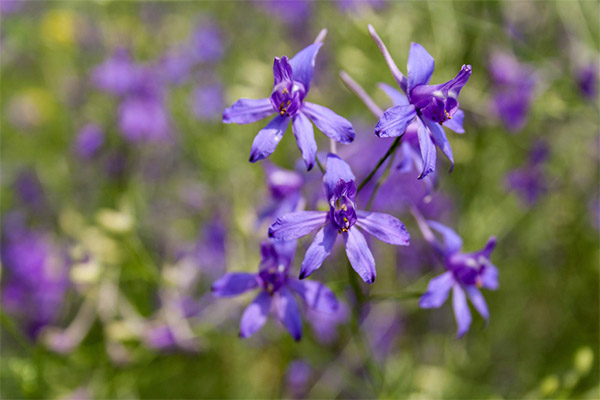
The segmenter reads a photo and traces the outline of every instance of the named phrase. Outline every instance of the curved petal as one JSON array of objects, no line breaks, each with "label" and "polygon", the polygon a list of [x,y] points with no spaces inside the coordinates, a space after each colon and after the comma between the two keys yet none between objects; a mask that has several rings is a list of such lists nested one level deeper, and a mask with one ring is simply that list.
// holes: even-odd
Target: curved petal
[{"label": "curved petal", "polygon": [[415,86],[428,84],[434,70],[434,59],[420,44],[412,42],[410,47],[407,65],[408,91],[410,92]]},{"label": "curved petal", "polygon": [[286,117],[282,117],[278,115],[270,121],[268,125],[259,132],[254,139],[251,150],[249,161],[254,162],[258,161],[267,157],[274,152],[285,132],[289,123],[290,118]]},{"label": "curved petal", "polygon": [[425,294],[419,299],[419,306],[422,308],[438,308],[443,305],[447,298],[454,282],[452,272],[448,271],[430,280]]},{"label": "curved petal", "polygon": [[214,296],[219,297],[225,297],[236,296],[254,288],[258,287],[258,282],[256,274],[246,273],[228,273],[213,283],[211,290]]},{"label": "curved petal", "polygon": [[313,43],[302,50],[293,57],[290,61],[292,71],[293,79],[303,84],[308,92],[312,80],[314,69],[316,56],[323,43]]},{"label": "curved petal", "polygon": [[454,167],[454,161],[451,146],[441,125],[425,118],[425,122],[431,133],[434,143],[441,149],[443,153],[448,159],[451,163],[450,172]]},{"label": "curved petal", "polygon": [[290,288],[296,292],[303,300],[307,306],[319,312],[330,314],[334,313],[339,309],[339,304],[334,293],[326,286],[316,281],[308,280],[299,281],[297,280],[290,280],[289,283]]},{"label": "curved petal", "polygon": [[363,235],[356,229],[351,229],[343,234],[346,246],[346,252],[351,265],[356,272],[360,275],[363,281],[370,284],[374,282],[376,276],[375,265],[375,261],[366,241]]},{"label": "curved petal", "polygon": [[293,338],[297,341],[301,339],[302,333],[302,324],[300,312],[296,301],[290,291],[286,287],[282,287],[277,293],[276,303],[275,307],[278,319],[285,327]]},{"label": "curved petal", "polygon": [[356,135],[350,122],[346,119],[340,116],[328,108],[309,102],[304,102],[302,112],[309,117],[319,130],[332,139],[341,143],[351,143],[354,139]]},{"label": "curved petal", "polygon": [[470,300],[475,308],[486,321],[490,320],[489,319],[489,311],[485,300],[480,290],[473,286],[466,286],[466,290]]},{"label": "curved petal", "polygon": [[337,232],[330,222],[319,231],[307,251],[302,264],[299,278],[303,279],[309,276],[322,265],[323,261],[330,255],[331,251],[337,237]]},{"label": "curved petal", "polygon": [[498,289],[499,285],[498,280],[498,276],[499,274],[497,269],[493,264],[489,264],[484,267],[483,272],[481,276],[481,286],[489,290],[494,290]]},{"label": "curved petal", "polygon": [[423,162],[423,170],[417,179],[422,179],[431,173],[435,171],[436,159],[436,151],[435,146],[430,136],[429,131],[422,121],[421,118],[417,118],[418,130],[417,129],[418,135],[419,145]]},{"label": "curved petal", "polygon": [[324,225],[327,219],[327,212],[323,211],[300,211],[286,214],[283,216],[278,218],[269,228],[268,236],[277,240],[281,240],[285,241],[297,239],[306,235]]},{"label": "curved petal", "polygon": [[301,113],[299,113],[293,118],[292,127],[296,140],[306,166],[307,170],[311,170],[314,165],[317,149],[317,145],[314,137],[314,133],[312,125],[308,118]]},{"label": "curved petal", "polygon": [[459,109],[452,117],[453,118],[449,119],[442,124],[446,127],[457,133],[461,134],[465,133],[465,131],[463,127],[464,116],[464,112],[463,111]]},{"label": "curved petal", "polygon": [[448,227],[436,221],[428,220],[427,222],[431,228],[437,231],[443,236],[444,242],[444,250],[446,254],[449,254],[457,252],[462,248],[463,242],[461,238],[455,231]]},{"label": "curved petal", "polygon": [[359,227],[380,240],[393,245],[409,245],[410,240],[410,236],[402,222],[398,219],[388,214],[375,212],[357,211],[358,218],[357,223]]},{"label": "curved petal", "polygon": [[453,305],[453,309],[457,323],[458,327],[458,332],[457,334],[458,338],[462,337],[469,329],[472,320],[470,310],[469,310],[464,290],[462,288],[459,284],[453,284],[453,295],[452,299]]},{"label": "curved petal", "polygon": [[415,118],[417,114],[413,105],[399,105],[390,108],[383,113],[375,128],[375,134],[379,137],[396,137],[404,134],[408,126]]},{"label": "curved petal", "polygon": [[240,324],[240,337],[245,338],[249,337],[261,328],[267,320],[271,304],[271,296],[266,291],[261,291],[251,304],[247,307],[242,316]]},{"label": "curved petal", "polygon": [[346,182],[354,181],[355,177],[349,165],[345,161],[335,154],[329,153],[327,157],[326,170],[323,179],[323,181],[328,201],[333,194],[336,186],[339,181],[342,180]]},{"label": "curved petal", "polygon": [[292,81],[292,68],[287,57],[284,56],[280,58],[279,57],[275,57],[273,65],[274,87],[283,81]]},{"label": "curved petal", "polygon": [[384,83],[379,83],[378,85],[386,94],[392,101],[395,107],[400,105],[405,106],[410,105],[410,103],[406,95],[400,91],[389,85]]},{"label": "curved petal", "polygon": [[262,99],[240,99],[234,103],[231,107],[224,109],[222,123],[228,123],[247,124],[252,123],[275,113],[275,112],[269,98]]}]

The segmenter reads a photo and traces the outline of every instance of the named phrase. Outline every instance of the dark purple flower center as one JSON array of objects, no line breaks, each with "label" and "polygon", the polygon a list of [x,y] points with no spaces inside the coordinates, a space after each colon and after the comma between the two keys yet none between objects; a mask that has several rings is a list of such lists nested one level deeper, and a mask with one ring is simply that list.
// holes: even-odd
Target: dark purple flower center
[{"label": "dark purple flower center", "polygon": [[479,252],[470,254],[462,253],[457,253],[450,255],[447,259],[447,263],[448,269],[452,271],[457,281],[464,285],[474,285],[478,287],[482,287],[482,277],[486,268],[490,263],[489,259]]},{"label": "dark purple flower center", "polygon": [[330,217],[332,222],[339,232],[347,232],[355,223],[357,219],[355,198],[357,192],[354,180],[348,182],[341,180],[337,183],[330,201]]},{"label": "dark purple flower center", "polygon": [[285,257],[280,257],[275,246],[270,243],[263,243],[261,246],[261,258],[260,270],[258,275],[262,288],[271,295],[280,289],[284,285],[287,283],[288,275],[288,268]]},{"label": "dark purple flower center", "polygon": [[292,75],[292,70],[287,57],[275,58],[273,70],[274,74],[274,84],[272,93],[270,99],[274,109],[282,116],[289,117],[296,115],[300,108],[303,100],[306,95],[306,89],[302,83],[293,80]]}]

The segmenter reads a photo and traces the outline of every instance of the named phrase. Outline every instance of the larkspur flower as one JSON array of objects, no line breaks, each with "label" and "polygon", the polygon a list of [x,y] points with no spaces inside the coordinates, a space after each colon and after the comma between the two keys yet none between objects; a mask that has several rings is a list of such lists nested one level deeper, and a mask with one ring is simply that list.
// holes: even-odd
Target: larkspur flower
[{"label": "larkspur flower", "polygon": [[315,162],[317,146],[311,121],[326,135],[332,139],[341,143],[349,143],[354,140],[355,134],[351,123],[347,120],[325,107],[305,101],[312,80],[316,56],[322,44],[319,42],[309,45],[290,60],[286,56],[275,58],[273,67],[274,79],[273,91],[270,97],[257,100],[251,99],[240,99],[223,112],[223,123],[229,123],[248,124],[273,114],[278,114],[257,135],[253,141],[250,158],[250,162],[255,162],[265,158],[274,152],[291,121],[293,132],[305,163],[308,171],[312,168]]},{"label": "larkspur flower", "polygon": [[370,32],[382,52],[395,79],[406,95],[397,91],[393,93],[395,105],[384,112],[375,128],[375,134],[380,137],[397,137],[404,134],[408,126],[414,122],[417,127],[417,135],[423,163],[423,169],[418,179],[424,178],[435,170],[436,160],[436,146],[440,148],[444,154],[454,166],[452,151],[442,125],[458,133],[464,133],[463,125],[464,113],[459,108],[458,95],[471,76],[471,65],[463,65],[456,77],[445,83],[436,85],[428,85],[434,70],[434,59],[419,43],[411,43],[407,66],[407,78],[402,75],[382,41],[377,35],[373,27],[369,26]]},{"label": "larkspur flower", "polygon": [[119,48],[114,51],[113,55],[106,60],[101,64],[94,68],[92,72],[91,78],[93,85],[99,89],[115,95],[121,95],[126,93],[134,85],[138,78],[138,68],[131,59],[128,50],[123,48]]},{"label": "larkspur flower", "polygon": [[462,239],[451,228],[434,221],[428,221],[429,226],[439,232],[443,236],[444,244],[434,243],[436,249],[443,258],[447,272],[434,278],[429,282],[426,293],[420,299],[419,304],[421,308],[439,308],[446,301],[451,289],[453,293],[452,300],[454,313],[458,327],[458,337],[462,337],[468,330],[472,319],[467,300],[467,295],[475,308],[485,320],[489,321],[489,311],[484,298],[479,288],[494,290],[498,289],[498,271],[489,259],[497,240],[492,236],[484,248],[472,253],[461,253]]},{"label": "larkspur flower", "polygon": [[295,241],[288,242],[266,242],[261,245],[261,260],[258,274],[248,273],[227,273],[212,285],[212,293],[217,297],[227,297],[236,296],[250,290],[259,288],[260,292],[243,313],[240,326],[240,336],[244,338],[251,336],[264,325],[270,312],[274,314],[277,320],[282,323],[295,340],[300,340],[302,333],[302,324],[300,312],[297,302],[292,293],[296,293],[309,308],[326,313],[334,313],[338,308],[338,302],[333,292],[325,286],[315,281],[301,281],[289,276],[290,269],[296,245]]},{"label": "larkspur flower", "polygon": [[548,154],[548,148],[546,144],[542,142],[537,142],[530,152],[528,162],[522,167],[513,170],[507,174],[506,181],[506,185],[509,190],[514,190],[518,195],[523,203],[529,206],[533,206],[537,201],[548,189],[548,185],[543,166]]},{"label": "larkspur flower", "polygon": [[267,183],[271,197],[270,201],[259,213],[258,220],[259,224],[266,220],[270,223],[274,219],[290,212],[296,211],[303,202],[301,190],[304,184],[304,178],[299,172],[283,169],[269,163],[265,163],[265,167]]},{"label": "larkspur flower", "polygon": [[269,229],[269,237],[284,241],[297,239],[304,236],[317,229],[321,228],[307,251],[301,268],[300,279],[306,278],[322,265],[323,261],[329,256],[339,234],[344,238],[347,256],[353,268],[366,283],[373,283],[376,275],[375,268],[375,261],[364,236],[357,227],[387,243],[397,245],[408,245],[410,236],[401,221],[390,215],[376,212],[357,211],[355,199],[357,191],[355,184],[355,178],[348,164],[335,154],[328,154],[326,172],[323,179],[326,196],[330,205],[330,211],[300,211],[287,214],[279,218]]},{"label": "larkspur flower", "polygon": [[580,91],[582,95],[591,100],[597,99],[598,87],[598,66],[596,62],[592,62],[582,67],[579,67],[576,72],[576,81]]},{"label": "larkspur flower", "polygon": [[101,128],[95,124],[86,124],[78,133],[74,145],[74,149],[76,153],[81,159],[86,160],[91,158],[94,156],[104,143],[104,134]]}]

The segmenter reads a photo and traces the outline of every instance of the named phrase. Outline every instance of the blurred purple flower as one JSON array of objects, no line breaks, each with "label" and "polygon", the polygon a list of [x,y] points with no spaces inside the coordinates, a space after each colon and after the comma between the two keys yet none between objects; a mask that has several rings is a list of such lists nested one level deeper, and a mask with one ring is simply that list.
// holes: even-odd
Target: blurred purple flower
[{"label": "blurred purple flower", "polygon": [[23,6],[27,3],[25,0],[4,0],[0,1],[0,13],[4,16],[11,14],[16,13],[22,10]]},{"label": "blurred purple flower", "polygon": [[225,104],[223,88],[221,84],[217,83],[197,86],[191,94],[191,108],[194,115],[198,120],[209,121],[217,121],[220,117]]},{"label": "blurred purple flower", "polygon": [[289,276],[289,270],[291,266],[296,245],[295,241],[289,242],[266,242],[261,245],[261,260],[258,274],[246,273],[227,273],[213,284],[212,288],[213,294],[217,297],[227,297],[236,296],[253,289],[260,289],[260,293],[246,309],[242,316],[240,328],[240,336],[244,338],[251,336],[264,325],[270,312],[273,312],[278,321],[282,323],[295,340],[300,340],[302,333],[302,325],[300,311],[292,292],[299,296],[307,306],[321,312],[332,313],[338,309],[338,302],[332,291],[325,286],[315,281],[300,281]]},{"label": "blurred purple flower", "polygon": [[94,124],[86,124],[78,133],[74,145],[75,152],[81,159],[89,159],[94,156],[104,143],[104,134],[101,128]]},{"label": "blurred purple flower", "polygon": [[218,61],[223,57],[224,51],[224,47],[222,33],[219,28],[215,23],[207,21],[201,21],[195,30],[192,35],[189,51],[190,51],[190,55],[196,62],[203,63],[209,63]]},{"label": "blurred purple flower", "polygon": [[302,200],[301,190],[304,183],[304,177],[298,172],[282,169],[269,163],[264,163],[267,176],[267,183],[271,196],[271,200],[269,204],[259,212],[259,224],[268,219],[269,221],[290,212],[296,211]]},{"label": "blurred purple flower", "polygon": [[458,326],[458,337],[462,337],[469,329],[471,322],[471,314],[466,300],[465,291],[475,308],[485,320],[489,321],[489,311],[484,298],[479,289],[483,288],[493,290],[498,289],[498,271],[490,260],[490,256],[496,244],[496,240],[493,236],[482,250],[471,253],[461,253],[462,240],[452,229],[434,221],[428,221],[429,225],[443,236],[444,241],[443,245],[438,242],[434,243],[436,250],[443,256],[446,272],[430,281],[427,288],[427,292],[421,297],[419,304],[421,308],[440,308],[447,298],[452,288],[453,294],[452,300],[454,313]]},{"label": "blurred purple flower", "polygon": [[587,98],[591,100],[597,99],[598,87],[598,66],[594,61],[585,66],[580,68],[577,70],[576,79],[579,88],[582,94]]},{"label": "blurred purple flower", "polygon": [[288,390],[292,398],[303,398],[307,388],[312,371],[308,363],[302,360],[295,360],[288,365],[285,376]]},{"label": "blurred purple flower", "polygon": [[548,151],[547,145],[542,142],[537,142],[530,152],[529,159],[526,165],[520,168],[514,170],[507,174],[506,181],[506,185],[509,190],[514,190],[526,205],[531,206],[536,203],[540,196],[547,192],[548,187],[545,175],[543,169],[543,163],[547,157]]},{"label": "blurred purple flower", "polygon": [[114,51],[113,55],[93,70],[91,78],[94,85],[98,88],[112,94],[123,95],[128,91],[138,82],[139,76],[139,67],[133,63],[127,49],[119,48]]},{"label": "blurred purple flower", "polygon": [[46,200],[42,186],[38,176],[33,169],[23,169],[18,174],[14,184],[14,189],[19,201],[24,205],[27,206],[30,211],[35,212],[41,211],[46,205]]},{"label": "blurred purple flower", "polygon": [[284,1],[276,0],[251,0],[256,4],[271,14],[276,16],[278,20],[283,21],[286,25],[299,26],[304,25],[309,18],[311,13],[312,1],[308,0],[288,0]]},{"label": "blurred purple flower", "polygon": [[173,49],[175,50],[168,51],[161,59],[156,67],[159,71],[160,75],[166,82],[178,85],[182,84],[189,78],[190,72],[194,65],[194,61],[190,55],[188,49]]},{"label": "blurred purple flower", "polygon": [[308,309],[306,315],[307,319],[311,325],[316,338],[321,343],[328,344],[334,341],[338,336],[338,325],[345,323],[349,320],[350,312],[348,305],[340,300],[338,308],[334,313],[326,313]]},{"label": "blurred purple flower", "polygon": [[323,261],[328,257],[339,234],[343,236],[348,258],[353,268],[366,283],[373,283],[375,279],[375,261],[364,236],[358,229],[352,229],[355,224],[368,233],[387,243],[397,245],[408,245],[410,236],[401,221],[390,215],[376,212],[357,211],[355,201],[356,193],[355,178],[348,164],[336,155],[328,154],[326,172],[323,179],[326,195],[330,205],[330,211],[300,211],[287,214],[279,218],[269,229],[269,237],[284,241],[298,239],[321,227],[307,252],[301,267],[300,279],[306,278],[322,265]]},{"label": "blurred purple flower", "polygon": [[348,12],[356,13],[366,9],[380,10],[386,6],[386,0],[337,0],[337,4],[341,11]]},{"label": "blurred purple flower", "polygon": [[144,340],[147,345],[151,348],[159,350],[163,350],[172,349],[177,347],[177,343],[171,329],[168,325],[160,325],[155,327],[151,328],[146,331]]},{"label": "blurred purple flower", "polygon": [[354,139],[355,133],[350,122],[327,108],[319,105],[304,101],[309,90],[313,75],[316,55],[323,43],[313,43],[301,51],[290,60],[285,56],[281,58],[275,58],[273,67],[274,79],[273,91],[270,97],[257,100],[251,99],[240,99],[223,112],[223,123],[229,123],[248,124],[257,121],[275,113],[279,114],[270,121],[266,127],[259,132],[253,141],[250,158],[251,163],[265,158],[273,153],[291,121],[294,134],[308,171],[312,168],[315,162],[317,147],[311,121],[325,134],[332,139],[342,143],[351,143]]}]

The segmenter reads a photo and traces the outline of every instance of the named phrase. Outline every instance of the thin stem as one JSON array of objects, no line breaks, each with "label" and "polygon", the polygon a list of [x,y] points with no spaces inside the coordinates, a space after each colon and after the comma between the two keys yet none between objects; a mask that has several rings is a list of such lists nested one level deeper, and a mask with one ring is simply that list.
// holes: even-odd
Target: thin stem
[{"label": "thin stem", "polygon": [[404,134],[402,134],[395,139],[388,150],[382,158],[378,162],[375,167],[359,185],[356,192],[358,192],[370,181],[378,170],[380,168],[390,155],[392,155],[395,150],[398,146]]},{"label": "thin stem", "polygon": [[[373,202],[374,202],[377,193],[380,188],[387,179],[389,176],[393,162],[393,157],[389,162],[380,178],[378,179],[374,188],[371,194],[366,206],[366,210],[370,210]],[[397,148],[398,147],[396,147],[393,152],[394,153]]]},{"label": "thin stem", "polygon": [[335,154],[337,154],[337,148],[336,141],[332,139],[330,139],[330,153]]},{"label": "thin stem", "polygon": [[339,75],[344,83],[347,87],[351,91],[358,96],[374,115],[376,118],[380,118],[383,113],[383,111],[374,101],[360,85],[355,81],[344,71],[340,71]]},{"label": "thin stem", "polygon": [[325,170],[318,158],[318,156],[316,156],[315,159],[318,167],[323,174],[325,174]]}]

